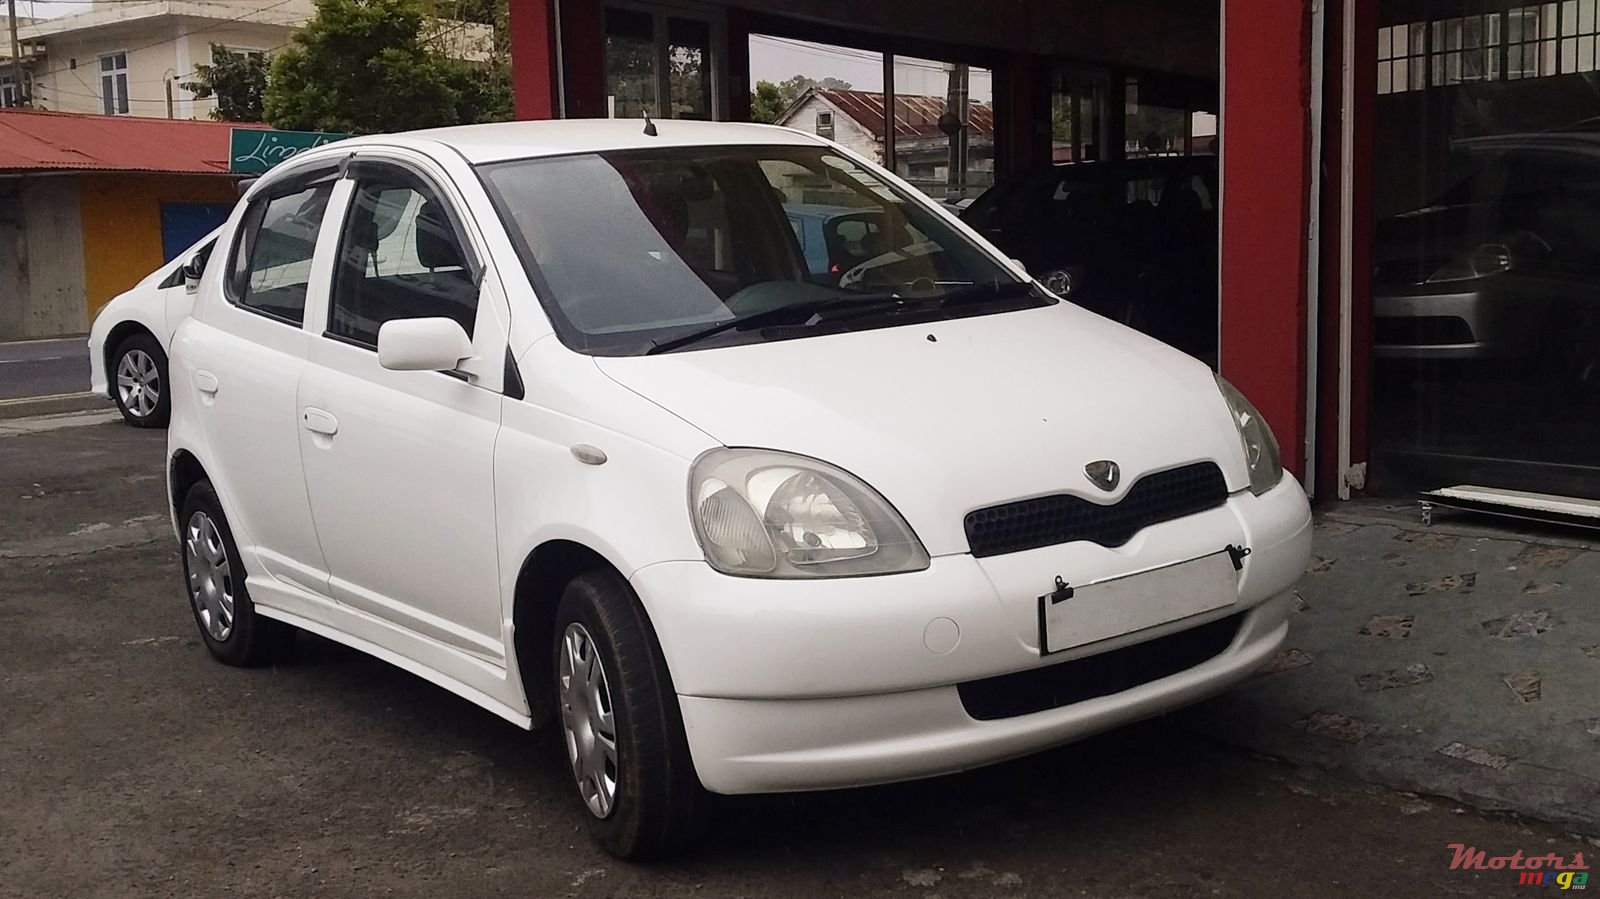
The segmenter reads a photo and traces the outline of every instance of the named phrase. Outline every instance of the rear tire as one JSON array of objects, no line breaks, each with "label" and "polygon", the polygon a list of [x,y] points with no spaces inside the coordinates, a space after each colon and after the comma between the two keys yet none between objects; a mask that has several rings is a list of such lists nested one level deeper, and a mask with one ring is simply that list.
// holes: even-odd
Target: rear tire
[{"label": "rear tire", "polygon": [[121,340],[109,358],[108,373],[111,396],[127,424],[141,428],[164,428],[169,424],[171,404],[168,380],[168,360],[159,343],[149,334],[141,331]]},{"label": "rear tire", "polygon": [[255,610],[246,585],[245,570],[217,496],[209,482],[201,481],[190,488],[180,511],[180,549],[183,560],[184,586],[202,638],[212,655],[227,666],[259,667],[283,657],[291,650],[296,630],[291,626],[259,616]]},{"label": "rear tire", "polygon": [[594,571],[575,577],[564,589],[553,630],[552,666],[562,739],[591,835],[607,852],[626,860],[665,859],[689,849],[700,835],[706,797],[690,758],[678,700],[654,633],[632,589],[614,572]]}]

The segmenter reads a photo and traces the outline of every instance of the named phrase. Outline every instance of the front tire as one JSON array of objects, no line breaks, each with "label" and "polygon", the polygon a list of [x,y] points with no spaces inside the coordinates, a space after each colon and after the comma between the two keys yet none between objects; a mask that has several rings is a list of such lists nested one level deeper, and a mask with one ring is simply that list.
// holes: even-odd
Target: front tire
[{"label": "front tire", "polygon": [[208,650],[219,661],[231,666],[254,667],[267,664],[287,654],[296,632],[291,626],[258,616],[246,587],[245,569],[215,491],[205,480],[189,489],[180,513],[184,581],[192,612]]},{"label": "front tire", "polygon": [[119,343],[111,356],[109,368],[112,398],[127,424],[141,428],[165,428],[170,420],[171,401],[168,386],[168,360],[159,343],[149,334],[141,332],[129,336]]},{"label": "front tire", "polygon": [[640,860],[665,858],[683,852],[698,838],[706,799],[690,758],[678,701],[653,631],[630,587],[614,573],[597,571],[578,576],[565,586],[554,626],[553,669],[563,742],[592,837],[607,851],[620,858]]}]

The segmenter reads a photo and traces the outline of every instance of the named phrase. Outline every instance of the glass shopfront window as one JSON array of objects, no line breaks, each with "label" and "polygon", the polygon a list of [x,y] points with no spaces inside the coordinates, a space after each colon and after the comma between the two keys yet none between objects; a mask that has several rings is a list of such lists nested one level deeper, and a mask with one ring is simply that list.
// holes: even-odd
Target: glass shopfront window
[{"label": "glass shopfront window", "polygon": [[722,54],[718,49],[722,35],[715,20],[676,10],[659,9],[651,6],[618,5],[605,7],[604,18],[606,91],[610,118],[639,118],[646,114],[659,118],[712,120],[719,117],[715,85]]},{"label": "glass shopfront window", "polygon": [[1517,6],[1454,2],[1411,4],[1408,21],[1383,21],[1378,36],[1375,133],[1373,282],[1373,458],[1378,487],[1392,492],[1467,484],[1600,498],[1600,95],[1593,90],[1598,0]]},{"label": "glass shopfront window", "polygon": [[976,198],[995,183],[995,124],[991,70],[966,64],[896,55],[893,59],[895,116],[893,135],[895,172],[929,196],[956,204]]}]

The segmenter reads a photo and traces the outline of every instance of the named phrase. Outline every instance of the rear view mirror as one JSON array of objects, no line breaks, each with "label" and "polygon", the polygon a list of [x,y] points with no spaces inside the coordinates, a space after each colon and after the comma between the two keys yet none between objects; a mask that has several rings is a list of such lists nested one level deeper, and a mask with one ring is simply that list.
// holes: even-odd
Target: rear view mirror
[{"label": "rear view mirror", "polygon": [[463,361],[473,355],[472,342],[460,325],[449,317],[391,320],[379,328],[377,347],[379,363],[383,368],[396,371],[455,371]]}]

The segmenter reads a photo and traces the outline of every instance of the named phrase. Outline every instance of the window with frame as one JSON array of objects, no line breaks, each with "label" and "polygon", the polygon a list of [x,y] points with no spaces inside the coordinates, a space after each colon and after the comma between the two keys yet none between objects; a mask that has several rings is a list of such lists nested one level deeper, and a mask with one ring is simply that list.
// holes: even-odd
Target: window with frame
[{"label": "window with frame", "polygon": [[815,132],[817,135],[826,139],[833,139],[835,135],[834,114],[830,111],[824,111],[816,113]]},{"label": "window with frame", "polygon": [[297,326],[303,323],[305,304],[317,237],[334,182],[327,180],[255,201],[245,215],[229,273],[229,297],[239,306]]},{"label": "window with frame", "polygon": [[329,336],[375,349],[382,324],[401,319],[445,317],[456,321],[470,338],[473,334],[478,302],[478,288],[464,242],[445,203],[431,186],[412,174],[390,166],[372,166],[369,174],[359,177],[339,243],[327,332]]},{"label": "window with frame", "polygon": [[[24,106],[25,94],[25,84],[20,84],[9,73],[0,75],[0,107],[8,108]],[[28,76],[24,74],[24,82],[28,81]]]},{"label": "window with frame", "polygon": [[1378,67],[1377,86],[1379,95],[1423,89],[1426,77],[1425,68],[1427,27],[1425,23],[1418,22],[1384,27],[1378,30]]},{"label": "window with frame", "polygon": [[1507,63],[1505,76],[1510,80],[1549,76],[1557,73],[1557,33],[1558,3],[1545,3],[1511,9],[1506,14]]},{"label": "window with frame", "polygon": [[107,115],[129,115],[128,68],[126,51],[99,56],[99,66],[102,108],[103,113]]},{"label": "window with frame", "polygon": [[1600,28],[1597,24],[1597,6],[1600,0],[1561,0],[1557,14],[1560,40],[1559,49],[1559,73],[1564,74],[1593,72],[1597,70],[1596,46]]},{"label": "window with frame", "polygon": [[1431,44],[1429,51],[1431,72],[1430,83],[1435,87],[1499,80],[1501,76],[1502,28],[1503,21],[1499,12],[1438,20],[1431,23]]}]

